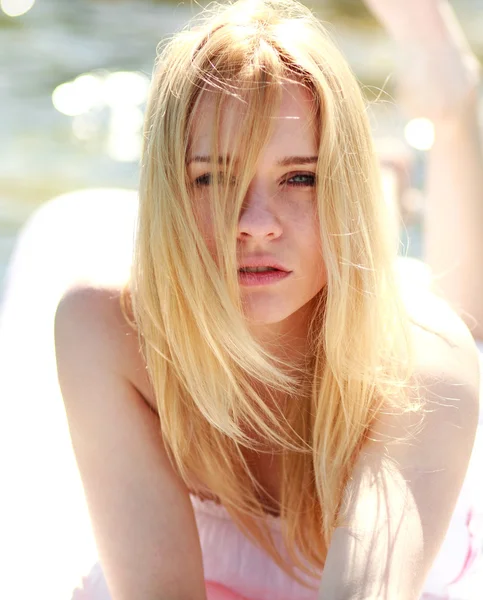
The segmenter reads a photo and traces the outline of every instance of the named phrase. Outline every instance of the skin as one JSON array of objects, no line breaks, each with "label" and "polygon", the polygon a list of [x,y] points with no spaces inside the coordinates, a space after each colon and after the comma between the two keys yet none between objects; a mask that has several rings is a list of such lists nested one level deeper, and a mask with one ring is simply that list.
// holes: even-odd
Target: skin
[{"label": "skin", "polygon": [[[294,83],[284,84],[279,112],[273,118],[273,133],[260,158],[255,175],[250,185],[238,226],[237,241],[239,262],[254,256],[269,257],[292,272],[289,277],[274,284],[253,287],[241,286],[242,303],[253,334],[267,345],[277,347],[283,335],[284,345],[295,351],[303,350],[313,300],[326,284],[326,272],[321,247],[319,225],[316,212],[315,178],[316,164],[301,164],[297,162],[284,166],[277,164],[286,157],[316,157],[318,150],[317,129],[312,117],[310,95],[303,87]],[[188,174],[194,188],[195,204],[198,208],[198,220],[206,242],[214,256],[215,252],[209,206],[209,164],[193,158],[210,155],[210,138],[214,120],[214,103],[208,95],[202,99],[192,135],[192,148],[188,163]],[[232,100],[223,113],[221,131],[221,146],[224,153],[231,153],[231,129],[239,122],[243,104]]]},{"label": "skin", "polygon": [[[94,528],[99,554],[113,600],[147,599],[206,600],[200,544],[188,489],[170,464],[160,437],[155,398],[140,351],[136,332],[127,325],[120,310],[120,285],[84,284],[71,289],[62,300],[56,312],[55,333],[58,373],[72,442]],[[362,449],[346,491],[349,501],[347,525],[336,530],[332,539],[320,587],[320,597],[350,600],[417,600],[426,575],[445,534],[465,474],[473,442],[478,415],[478,355],[466,326],[443,302],[428,294],[419,300],[417,319],[428,326],[438,323],[442,336],[414,327],[417,373],[423,386],[424,416],[380,414],[370,435],[371,441]],[[272,493],[277,487],[270,464],[253,464],[260,486]],[[409,443],[397,443],[418,423]]]}]

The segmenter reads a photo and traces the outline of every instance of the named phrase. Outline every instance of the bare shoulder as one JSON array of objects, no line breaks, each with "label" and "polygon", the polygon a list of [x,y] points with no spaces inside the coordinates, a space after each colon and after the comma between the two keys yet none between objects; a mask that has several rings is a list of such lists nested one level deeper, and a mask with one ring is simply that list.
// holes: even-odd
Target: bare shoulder
[{"label": "bare shoulder", "polygon": [[[411,330],[414,353],[413,387],[408,392],[420,410],[403,411],[382,410],[371,427],[371,438],[378,443],[371,448],[376,454],[380,452],[379,441],[399,464],[414,465],[429,465],[433,468],[451,472],[458,481],[466,469],[478,422],[480,399],[480,366],[479,353],[470,331],[455,311],[441,298],[428,291],[411,297],[407,307],[412,322]],[[448,470],[450,463],[454,467]]]},{"label": "bare shoulder", "polygon": [[62,359],[59,355],[74,347],[79,359],[86,353],[97,361],[113,369],[132,383],[150,405],[154,407],[153,393],[146,370],[145,362],[140,349],[138,333],[132,322],[132,316],[129,311],[129,289],[121,285],[98,285],[91,283],[79,283],[67,290],[58,305],[55,318],[55,333],[57,360]]},{"label": "bare shoulder", "polygon": [[412,325],[413,342],[416,353],[416,368],[419,373],[428,375],[445,372],[447,378],[463,378],[477,382],[479,370],[479,354],[471,332],[463,320],[447,302],[432,291],[432,275],[429,266],[419,260],[400,256],[396,266],[402,294]]},{"label": "bare shoulder", "polygon": [[472,334],[462,319],[457,313],[445,300],[429,291],[418,295],[417,302],[413,302],[408,306],[411,319],[417,371],[421,376],[431,379],[439,377],[441,380],[465,383],[477,389],[479,388],[479,353]]},{"label": "bare shoulder", "polygon": [[[429,468],[438,469],[452,474],[447,481],[447,486],[462,480],[471,451],[478,422],[479,408],[480,372],[479,353],[470,331],[454,310],[442,299],[428,292],[419,296],[417,302],[408,307],[412,323],[411,329],[414,352],[414,366],[413,381],[415,385],[410,391],[411,398],[419,403],[420,410],[405,412],[381,411],[372,427],[372,439],[379,442],[384,441],[382,445],[397,462],[418,471],[425,465]],[[381,450],[376,445],[371,449],[377,453]],[[410,439],[411,443],[399,443]]]},{"label": "bare shoulder", "polygon": [[121,288],[81,286],[70,289],[62,298],[56,314],[55,335],[59,379],[72,444],[94,528],[99,555],[112,596],[118,598],[203,598],[203,571],[194,515],[187,488],[170,461],[164,445],[158,416],[152,406],[136,332],[125,317],[121,305]]},{"label": "bare shoulder", "polygon": [[[366,442],[357,459],[346,490],[346,526],[336,529],[327,557],[324,590],[332,597],[348,597],[355,587],[354,597],[363,590],[364,597],[383,597],[418,598],[425,579],[444,538],[465,476],[472,450],[478,419],[479,391],[479,367],[478,354],[470,332],[455,312],[442,299],[413,287],[410,292],[407,307],[413,323],[412,331],[415,353],[415,386],[408,391],[419,401],[419,410],[400,410],[382,409],[374,420]],[[335,579],[339,564],[345,564],[346,579]]]}]

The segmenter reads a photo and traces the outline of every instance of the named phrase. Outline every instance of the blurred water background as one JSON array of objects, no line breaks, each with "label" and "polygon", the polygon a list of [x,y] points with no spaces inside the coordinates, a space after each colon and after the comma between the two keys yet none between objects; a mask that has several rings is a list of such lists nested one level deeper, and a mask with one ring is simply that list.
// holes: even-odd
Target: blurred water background
[{"label": "blurred water background", "polygon": [[[19,229],[34,209],[56,194],[92,187],[118,187],[134,189],[137,185],[142,113],[157,44],[163,38],[177,29],[200,9],[195,3],[162,2],[147,0],[0,0],[0,298],[6,265]],[[384,33],[358,0],[309,0],[308,4],[325,20],[333,23],[332,32],[360,79],[370,92],[382,86],[391,95],[392,81],[388,76],[394,69],[394,52]],[[454,5],[474,48],[481,57],[483,53],[483,0],[456,0]],[[379,137],[391,136],[403,140],[405,120],[394,108],[389,95],[383,95],[383,101],[375,107],[375,135]],[[419,241],[415,239],[411,254],[419,254]]]}]

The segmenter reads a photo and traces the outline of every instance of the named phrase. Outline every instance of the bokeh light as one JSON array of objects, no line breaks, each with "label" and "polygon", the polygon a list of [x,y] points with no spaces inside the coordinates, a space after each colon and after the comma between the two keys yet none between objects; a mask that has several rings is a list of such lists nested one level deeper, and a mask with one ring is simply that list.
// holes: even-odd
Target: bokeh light
[{"label": "bokeh light", "polygon": [[107,153],[111,158],[120,162],[133,162],[139,159],[141,152],[141,142],[142,138],[141,133],[143,121],[143,112],[139,107],[129,106],[119,106],[112,110],[107,145]]},{"label": "bokeh light", "polygon": [[143,115],[142,105],[146,102],[150,82],[148,77],[142,73],[125,71],[106,73],[106,71],[80,74],[74,81],[62,83],[53,91],[52,100],[54,107],[63,114],[72,117],[72,133],[79,142],[89,142],[95,138],[105,137],[106,115],[108,113],[107,126],[107,133],[105,149],[111,159],[121,162],[136,162],[141,156]]},{"label": "bokeh light", "polygon": [[416,118],[408,122],[404,131],[405,139],[410,146],[418,150],[425,151],[430,150],[434,143],[435,136],[433,123],[429,119],[423,118]]},{"label": "bokeh light", "polygon": [[72,123],[72,130],[74,135],[79,141],[83,142],[87,142],[92,139],[96,137],[99,128],[98,124],[95,119],[93,119],[91,114],[83,114],[74,116]]},{"label": "bokeh light", "polygon": [[17,17],[22,15],[28,12],[32,8],[35,3],[35,0],[0,0],[0,9],[8,16],[13,17]]},{"label": "bokeh light", "polygon": [[149,78],[144,74],[137,72],[120,71],[111,73],[105,78],[103,89],[104,102],[109,106],[128,105],[139,105],[146,101],[149,85]]},{"label": "bokeh light", "polygon": [[96,105],[101,98],[101,94],[102,82],[99,77],[91,74],[85,74],[80,76],[73,81],[64,83],[58,86],[54,91],[52,95],[52,101],[56,109],[63,114],[70,116],[74,116],[82,114],[88,111]]}]

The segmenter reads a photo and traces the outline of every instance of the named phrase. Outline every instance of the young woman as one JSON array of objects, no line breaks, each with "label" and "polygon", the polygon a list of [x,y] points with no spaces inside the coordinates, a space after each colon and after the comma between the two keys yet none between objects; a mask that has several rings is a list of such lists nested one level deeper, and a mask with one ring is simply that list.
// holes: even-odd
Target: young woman
[{"label": "young woman", "polygon": [[478,418],[478,356],[469,330],[443,302],[399,278],[396,268],[397,243],[383,197],[363,98],[350,69],[311,12],[293,1],[244,1],[214,9],[167,43],[158,61],[147,112],[135,262],[128,286],[80,286],[65,295],[56,313],[57,364],[73,443],[92,518],[107,587],[97,598],[128,599],[407,599],[418,598],[449,523],[468,464]]}]

